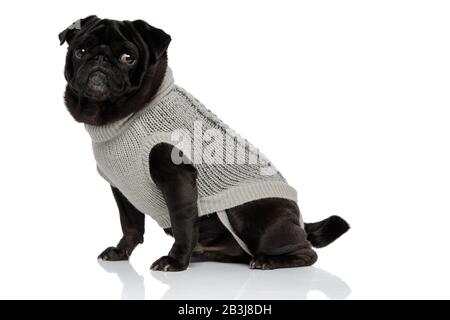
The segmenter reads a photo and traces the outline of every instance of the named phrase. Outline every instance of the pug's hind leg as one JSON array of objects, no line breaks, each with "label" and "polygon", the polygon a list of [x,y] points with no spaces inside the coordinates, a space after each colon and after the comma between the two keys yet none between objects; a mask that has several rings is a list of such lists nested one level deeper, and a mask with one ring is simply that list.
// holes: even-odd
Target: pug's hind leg
[{"label": "pug's hind leg", "polygon": [[300,212],[296,203],[290,200],[275,198],[267,198],[247,203],[229,210],[227,212],[230,222],[236,233],[247,245],[249,250],[255,255],[250,263],[250,268],[255,269],[271,269],[310,266],[316,262],[317,258],[317,254],[312,248],[311,244],[307,239],[307,235],[300,222]]}]

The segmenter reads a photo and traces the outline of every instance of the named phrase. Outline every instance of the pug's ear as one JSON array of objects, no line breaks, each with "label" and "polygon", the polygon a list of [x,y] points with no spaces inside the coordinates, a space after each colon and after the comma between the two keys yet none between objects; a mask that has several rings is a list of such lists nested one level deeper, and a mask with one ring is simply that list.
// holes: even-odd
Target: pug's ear
[{"label": "pug's ear", "polygon": [[162,30],[154,27],[150,25],[146,22],[142,20],[136,20],[131,23],[139,33],[147,45],[149,50],[153,55],[153,63],[155,63],[164,53],[167,49],[171,41],[171,37],[166,33]]},{"label": "pug's ear", "polygon": [[64,42],[66,42],[70,45],[71,40],[72,40],[76,33],[80,31],[83,28],[95,21],[99,20],[98,16],[92,15],[82,19],[80,19],[74,22],[68,27],[60,33],[59,34],[60,45],[64,44]]}]

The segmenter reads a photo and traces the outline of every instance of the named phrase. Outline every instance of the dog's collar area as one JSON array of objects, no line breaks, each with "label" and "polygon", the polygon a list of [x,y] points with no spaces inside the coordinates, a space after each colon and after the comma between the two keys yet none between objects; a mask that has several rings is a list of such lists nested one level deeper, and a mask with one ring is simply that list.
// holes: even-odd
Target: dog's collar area
[{"label": "dog's collar area", "polygon": [[157,92],[148,105],[141,110],[124,118],[109,124],[101,126],[97,126],[86,124],[85,123],[85,127],[91,138],[94,142],[103,142],[111,139],[115,137],[125,130],[132,121],[134,119],[138,117],[141,113],[155,105],[166,95],[171,91],[174,85],[174,81],[172,71],[168,66],[164,78]]}]

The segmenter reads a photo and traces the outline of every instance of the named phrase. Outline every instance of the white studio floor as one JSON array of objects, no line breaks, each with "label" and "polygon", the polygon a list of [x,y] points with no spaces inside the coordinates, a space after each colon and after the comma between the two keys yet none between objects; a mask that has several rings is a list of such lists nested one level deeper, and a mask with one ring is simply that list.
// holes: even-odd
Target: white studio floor
[{"label": "white studio floor", "polygon": [[[169,273],[152,272],[144,276],[139,274],[130,263],[114,263],[101,262],[100,265],[104,270],[117,276],[113,281],[120,281],[122,285],[121,298],[126,299],[158,298],[163,299],[285,299],[327,298],[334,299],[345,299],[351,294],[351,290],[347,283],[338,277],[321,269],[314,267],[302,269],[279,270],[268,272],[255,272],[242,265],[227,265],[216,263],[201,263],[193,264],[187,272],[179,273]],[[151,285],[156,286],[152,291]]]},{"label": "white studio floor", "polygon": [[[382,250],[375,250],[369,242],[366,249],[361,251],[357,237],[362,232],[352,229],[349,234],[327,248],[319,250],[319,260],[314,267],[265,271],[251,270],[245,265],[216,263],[212,262],[193,263],[186,272],[171,273],[155,272],[149,270],[150,264],[170,246],[171,239],[160,233],[146,238],[146,243],[136,250],[130,262],[101,262],[96,260],[95,246],[104,240],[98,241],[94,240],[90,249],[87,241],[81,241],[79,251],[72,244],[65,250],[55,252],[50,249],[40,252],[40,248],[30,244],[27,251],[20,252],[16,249],[8,252],[8,259],[3,261],[0,276],[0,298],[54,299],[360,299],[373,298],[377,299],[414,298],[448,298],[450,281],[446,256],[436,256],[427,262],[434,254],[427,255],[420,246],[417,251],[406,250],[402,253],[396,244],[383,256]],[[378,243],[384,248],[389,248],[387,241]],[[401,259],[394,260],[394,255],[400,255]]]}]

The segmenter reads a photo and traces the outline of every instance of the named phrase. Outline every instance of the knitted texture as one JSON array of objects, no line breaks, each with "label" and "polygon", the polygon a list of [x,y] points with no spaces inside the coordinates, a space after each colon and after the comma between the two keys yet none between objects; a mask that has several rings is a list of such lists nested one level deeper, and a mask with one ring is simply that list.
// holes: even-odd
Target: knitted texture
[{"label": "knitted texture", "polygon": [[[296,201],[296,192],[262,154],[247,141],[239,136],[196,99],[183,89],[174,85],[172,71],[168,69],[158,92],[149,104],[142,110],[126,118],[104,126],[96,126],[86,125],[86,129],[91,136],[93,149],[99,173],[113,186],[119,189],[130,202],[140,211],[154,218],[162,228],[170,227],[170,217],[162,194],[150,177],[149,154],[154,146],[163,142],[171,144],[182,150],[198,171],[198,211],[200,216],[228,209],[250,201],[265,198],[283,198]],[[182,132],[184,138],[189,137],[194,139],[179,139]]]}]

